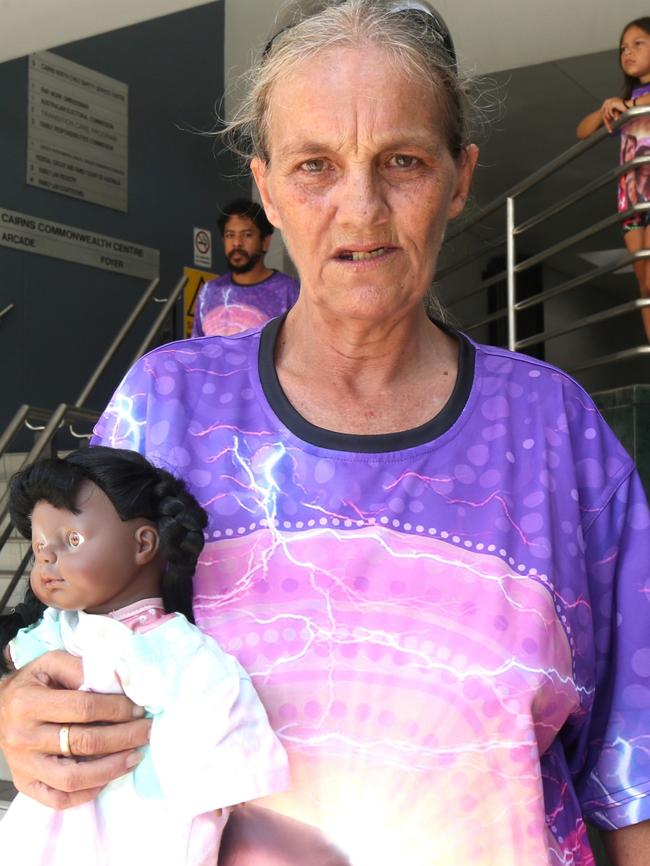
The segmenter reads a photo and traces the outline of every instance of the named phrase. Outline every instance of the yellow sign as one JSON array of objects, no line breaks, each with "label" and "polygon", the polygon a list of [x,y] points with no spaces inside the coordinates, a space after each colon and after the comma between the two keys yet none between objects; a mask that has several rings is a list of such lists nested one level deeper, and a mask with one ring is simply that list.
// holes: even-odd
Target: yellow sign
[{"label": "yellow sign", "polygon": [[184,336],[189,338],[192,330],[196,300],[199,292],[203,285],[210,280],[217,278],[219,275],[212,273],[198,270],[193,268],[185,267],[184,274],[187,278],[187,282],[184,290]]}]

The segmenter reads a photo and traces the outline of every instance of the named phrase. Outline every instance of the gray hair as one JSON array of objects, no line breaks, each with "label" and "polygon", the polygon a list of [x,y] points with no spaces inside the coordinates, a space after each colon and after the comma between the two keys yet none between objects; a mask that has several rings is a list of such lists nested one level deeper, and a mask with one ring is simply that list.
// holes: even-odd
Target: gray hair
[{"label": "gray hair", "polygon": [[277,80],[290,72],[300,63],[322,51],[337,46],[379,46],[388,53],[396,68],[409,73],[429,86],[440,107],[446,144],[452,157],[458,159],[469,142],[474,121],[474,109],[466,91],[466,84],[458,73],[452,41],[444,22],[427,1],[403,0],[292,0],[278,16],[274,33],[261,56],[248,73],[247,92],[235,115],[222,131],[226,144],[247,163],[255,156],[268,163],[270,156],[268,137],[271,94]]}]

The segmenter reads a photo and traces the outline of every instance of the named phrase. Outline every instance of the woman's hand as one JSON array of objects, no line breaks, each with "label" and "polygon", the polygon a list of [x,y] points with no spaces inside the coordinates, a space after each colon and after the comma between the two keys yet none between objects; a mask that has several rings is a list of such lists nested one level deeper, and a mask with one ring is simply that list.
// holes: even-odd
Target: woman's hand
[{"label": "woman's hand", "polygon": [[[48,653],[0,682],[0,747],[9,765],[15,785],[19,790],[45,805],[59,810],[93,800],[107,783],[129,771],[142,758],[137,748],[146,744],[151,722],[142,718],[144,711],[122,695],[104,695],[77,691],[83,680],[82,660],[57,650]],[[62,725],[70,725],[69,744],[73,757],[62,758],[59,735]]]},{"label": "woman's hand", "polygon": [[621,97],[613,97],[605,100],[600,108],[602,120],[608,131],[612,133],[612,125],[620,115],[627,111],[627,107]]}]

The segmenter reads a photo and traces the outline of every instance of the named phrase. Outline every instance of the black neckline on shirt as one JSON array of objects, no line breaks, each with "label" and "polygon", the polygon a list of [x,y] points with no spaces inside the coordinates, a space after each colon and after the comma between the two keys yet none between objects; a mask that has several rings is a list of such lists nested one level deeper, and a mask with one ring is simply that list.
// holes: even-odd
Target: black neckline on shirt
[{"label": "black neckline on shirt", "polygon": [[364,453],[381,453],[399,451],[432,442],[448,430],[456,422],[467,402],[474,378],[475,348],[465,335],[436,320],[435,324],[459,342],[458,374],[450,399],[436,416],[418,427],[393,433],[365,435],[341,433],[316,426],[301,416],[289,401],[281,386],[274,364],[274,350],[277,337],[287,313],[266,323],[261,332],[258,361],[259,374],[264,394],[274,412],[283,424],[298,438],[315,446],[331,450]]}]

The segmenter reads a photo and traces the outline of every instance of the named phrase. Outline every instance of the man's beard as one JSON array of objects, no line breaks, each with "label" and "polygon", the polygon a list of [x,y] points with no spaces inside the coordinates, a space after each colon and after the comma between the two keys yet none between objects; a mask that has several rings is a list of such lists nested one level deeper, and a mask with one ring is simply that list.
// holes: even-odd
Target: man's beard
[{"label": "man's beard", "polygon": [[[244,274],[250,272],[264,256],[264,251],[260,249],[257,253],[249,254],[242,250],[237,250],[231,252],[228,256],[228,261],[232,272],[236,274]],[[233,264],[232,257],[236,252],[240,257],[245,257],[243,262],[239,264]]]}]

